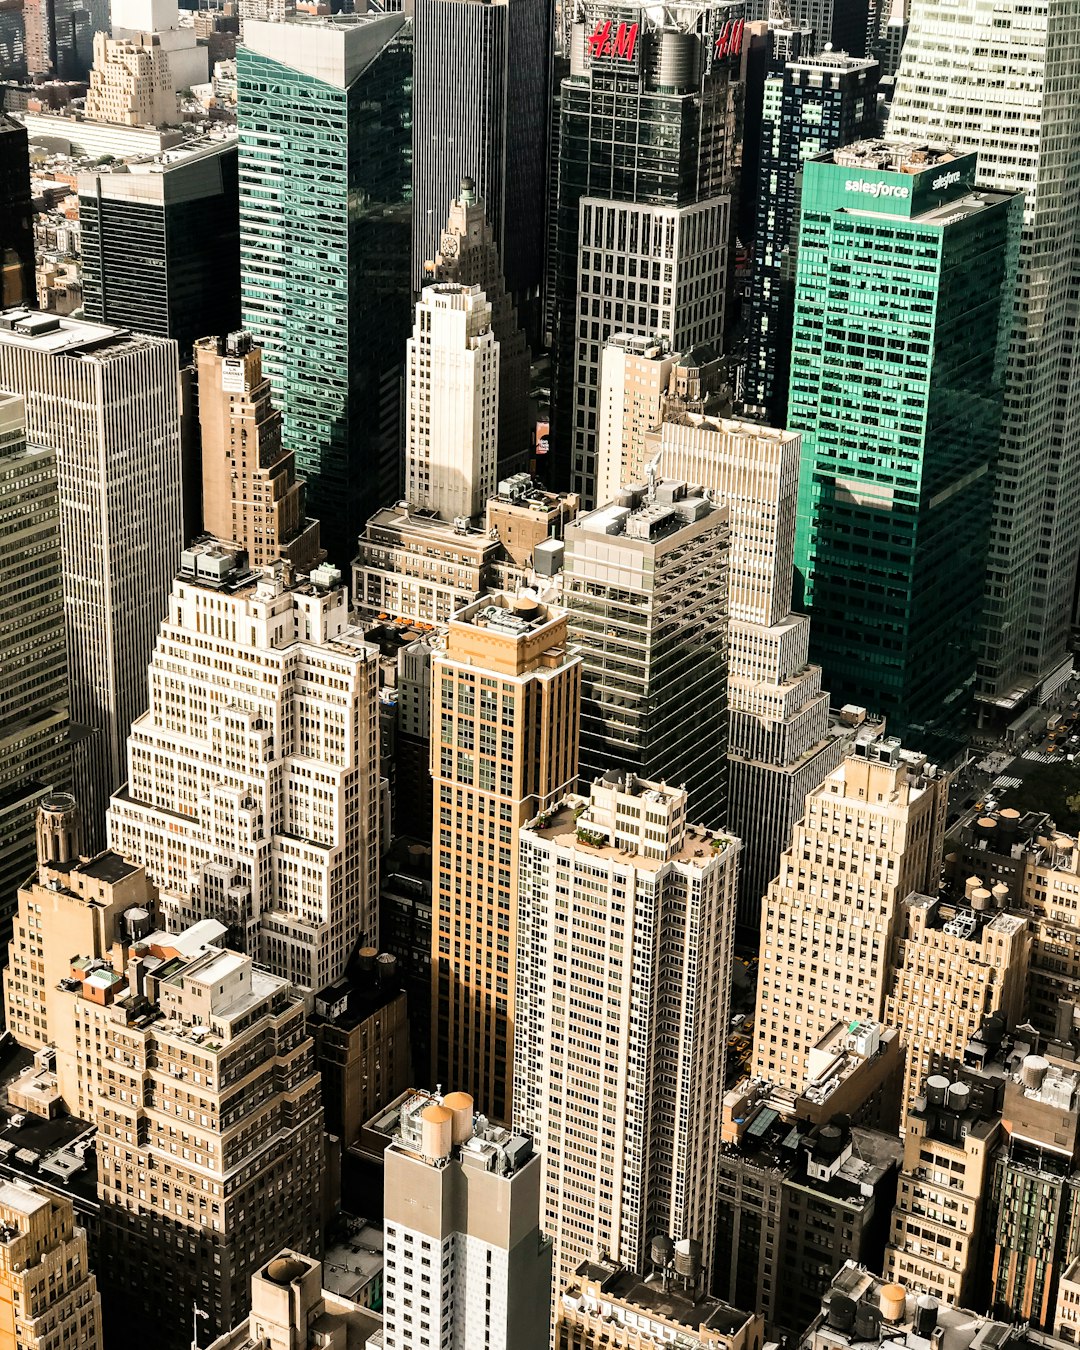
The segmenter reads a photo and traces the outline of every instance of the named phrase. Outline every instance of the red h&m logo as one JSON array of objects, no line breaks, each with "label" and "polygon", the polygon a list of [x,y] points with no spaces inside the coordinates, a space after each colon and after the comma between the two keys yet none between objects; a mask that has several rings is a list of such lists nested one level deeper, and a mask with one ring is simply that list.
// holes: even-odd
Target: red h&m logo
[{"label": "red h&m logo", "polygon": [[734,22],[727,20],[715,42],[715,57],[731,56],[738,55],[741,51],[744,26],[744,19],[739,19]]},{"label": "red h&m logo", "polygon": [[592,58],[604,56],[617,56],[628,61],[633,60],[639,28],[637,23],[630,24],[620,23],[613,37],[612,32],[613,22],[610,19],[597,23],[592,35],[588,38],[588,44]]}]

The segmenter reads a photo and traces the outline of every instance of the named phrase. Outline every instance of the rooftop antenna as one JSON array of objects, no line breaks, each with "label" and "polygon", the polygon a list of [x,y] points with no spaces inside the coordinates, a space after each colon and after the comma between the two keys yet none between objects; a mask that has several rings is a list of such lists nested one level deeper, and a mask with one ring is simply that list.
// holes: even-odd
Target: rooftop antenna
[{"label": "rooftop antenna", "polygon": [[648,484],[647,491],[647,499],[651,504],[655,499],[659,467],[663,451],[661,450],[645,465],[645,470]]}]

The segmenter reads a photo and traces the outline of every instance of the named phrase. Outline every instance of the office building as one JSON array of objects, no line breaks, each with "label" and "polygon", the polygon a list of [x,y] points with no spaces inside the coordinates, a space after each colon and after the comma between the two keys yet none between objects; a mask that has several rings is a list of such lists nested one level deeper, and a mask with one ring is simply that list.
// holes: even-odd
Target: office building
[{"label": "office building", "polygon": [[495,487],[498,444],[499,346],[491,327],[491,308],[479,287],[442,283],[425,288],[416,307],[416,319],[406,358],[405,463],[405,496],[408,503],[433,512],[446,522],[478,518]]},{"label": "office building", "polygon": [[749,331],[742,400],[772,426],[785,428],[792,330],[799,196],[798,178],[806,157],[877,134],[877,67],[874,61],[819,48],[820,55],[793,60],[766,76],[763,91],[756,230],[754,236],[746,317]]},{"label": "office building", "polygon": [[0,195],[6,204],[0,231],[0,310],[33,302],[36,292],[34,276],[35,261],[29,162],[28,136],[25,128],[4,114],[0,106]]},{"label": "office building", "polygon": [[548,1350],[551,1315],[551,1244],[540,1228],[540,1161],[528,1137],[495,1125],[474,1113],[472,1097],[461,1091],[441,1097],[417,1091],[401,1107],[397,1131],[384,1155],[384,1350],[411,1350],[424,1342],[450,1350]]},{"label": "office building", "polygon": [[649,1240],[658,1233],[696,1243],[706,1270],[712,1269],[716,1160],[715,1104],[723,1090],[739,841],[687,823],[693,801],[684,790],[613,773],[593,783],[589,798],[570,798],[521,831],[515,1014],[514,1125],[535,1138],[542,1157],[543,1226],[553,1239],[555,1278],[561,1289],[583,1262],[607,1253],[631,1270],[644,1270]]},{"label": "office building", "polygon": [[486,509],[486,523],[489,534],[498,539],[502,555],[496,558],[494,570],[502,589],[515,589],[520,585],[543,585],[561,565],[566,527],[577,517],[579,502],[575,493],[550,492],[537,480],[526,474],[517,474],[499,481],[495,493],[488,498]]},{"label": "office building", "polygon": [[491,327],[499,347],[499,431],[498,476],[505,477],[528,470],[536,431],[529,400],[530,354],[523,328],[519,326],[518,312],[507,287],[497,241],[483,201],[478,199],[473,178],[463,177],[459,194],[452,202],[434,261],[432,280],[480,287],[491,307]]},{"label": "office building", "polygon": [[163,917],[174,932],[207,918],[226,924],[232,944],[284,979],[317,992],[341,978],[354,948],[378,941],[378,866],[381,832],[378,774],[376,651],[349,622],[347,591],[335,570],[325,566],[289,581],[283,564],[255,573],[233,546],[210,541],[185,549],[149,669],[149,709],[131,726],[127,783],[113,798],[109,812],[109,840],[118,851],[144,865],[160,891]]},{"label": "office building", "polygon": [[282,416],[273,404],[270,382],[262,373],[262,352],[245,332],[230,332],[227,336],[203,337],[195,344],[202,471],[202,523],[207,534],[237,543],[253,568],[264,568],[282,559],[307,572],[326,558],[319,542],[320,524],[305,515],[305,484],[296,478],[294,454],[282,447]]},{"label": "office building", "polygon": [[5,654],[5,677],[0,686],[0,941],[7,942],[18,888],[32,869],[35,852],[35,822],[38,803],[49,791],[70,791],[73,765],[68,708],[68,665],[65,633],[56,455],[51,448],[27,447],[25,439],[25,408],[20,396],[0,394],[0,648]]},{"label": "office building", "polygon": [[486,528],[461,521],[453,524],[442,520],[431,511],[411,508],[406,502],[397,506],[382,508],[369,519],[358,542],[352,565],[353,603],[363,623],[389,618],[440,626],[448,622],[453,615],[485,594],[494,585],[494,567],[501,547]]},{"label": "office building", "polygon": [[906,1286],[921,1289],[949,1303],[962,1305],[981,1300],[984,1294],[983,1218],[992,1158],[1001,1135],[1001,1113],[1005,1075],[950,1074],[933,1074],[921,1081],[919,1099],[906,1113],[903,1165],[883,1269],[887,1278]]},{"label": "office building", "polygon": [[409,283],[412,21],[399,12],[244,22],[244,38],[237,55],[242,301],[242,326],[262,345],[264,369],[284,418],[284,441],[308,487],[308,509],[322,524],[322,542],[337,565],[346,565],[363,521],[400,494],[400,385],[411,316]]},{"label": "office building", "polygon": [[544,261],[544,204],[546,200],[547,124],[551,78],[553,12],[543,0],[418,0],[413,9],[415,29],[415,70],[413,82],[413,181],[412,288],[418,294],[427,282],[426,265],[436,258],[447,206],[467,176],[485,207],[505,273],[507,287],[528,331],[536,327]]},{"label": "office building", "polygon": [[86,1232],[75,1225],[71,1202],[46,1190],[5,1180],[0,1185],[0,1334],[9,1345],[28,1350],[51,1350],[63,1343],[67,1350],[104,1350],[100,1297],[95,1276],[88,1265]]},{"label": "office building", "polygon": [[[1026,917],[993,909],[991,892],[973,884],[964,903],[952,904],[914,892],[903,900],[889,962],[892,980],[885,998],[884,1020],[901,1032],[907,1051],[904,1111],[905,1122],[928,1077],[961,1063],[965,1047],[987,1018],[998,1014],[1009,1028],[1020,1024],[1025,1014],[1031,937]],[[971,1291],[953,1291],[950,1297],[966,1299]]]},{"label": "office building", "polygon": [[829,694],[821,689],[821,668],[809,661],[810,623],[806,616],[792,613],[793,556],[800,445],[798,435],[752,424],[685,411],[678,398],[669,400],[664,423],[644,436],[645,453],[670,474],[686,475],[705,484],[729,512],[731,523],[728,646],[728,823],[743,841],[738,919],[741,926],[757,932],[762,898],[773,877],[807,797],[841,761],[850,742],[851,729],[829,717]]},{"label": "office building", "polygon": [[94,39],[94,65],[90,75],[90,85],[86,98],[86,114],[91,120],[136,127],[170,125],[178,119],[177,95],[167,55],[151,33],[139,33],[130,38],[110,38],[107,33],[96,33]]},{"label": "office building", "polygon": [[[656,1247],[652,1273],[644,1278],[610,1259],[582,1262],[570,1283],[561,1289],[555,1311],[554,1344],[556,1350],[652,1350],[668,1344],[677,1344],[681,1350],[750,1350],[763,1339],[762,1319],[757,1314],[744,1312],[701,1292],[701,1275],[684,1277],[678,1269],[684,1255],[667,1239],[659,1239],[669,1245]],[[684,1258],[693,1259],[688,1249]]]},{"label": "office building", "polygon": [[913,0],[889,118],[889,135],[952,145],[979,156],[979,181],[994,192],[1023,192],[1025,205],[1016,282],[1007,311],[1011,339],[1004,370],[1004,413],[995,463],[996,482],[976,695],[989,718],[1007,722],[1024,704],[1045,702],[1072,669],[1067,649],[1077,553],[1080,548],[1080,499],[1068,489],[1080,471],[1080,444],[1075,435],[1080,395],[1080,365],[1074,360],[1070,294],[1076,284],[1074,236],[1080,221],[1080,140],[1051,130],[1071,124],[1080,48],[1080,14],[1069,4],[1031,11],[1010,1],[999,10],[986,10],[973,0],[954,5],[937,0]]},{"label": "office building", "polygon": [[1035,1053],[1026,1056],[1006,1082],[1002,1115],[1003,1141],[994,1154],[985,1226],[988,1249],[992,1255],[990,1305],[994,1315],[1048,1329],[1055,1323],[1059,1275],[1080,1255],[1080,1077],[1075,1062]]},{"label": "office building", "polygon": [[331,1279],[328,1263],[325,1277],[323,1262],[286,1248],[251,1275],[250,1313],[247,1319],[214,1341],[208,1350],[310,1350],[324,1346],[331,1350],[381,1350],[382,1318],[354,1301],[323,1287],[324,1278]]},{"label": "office building", "polygon": [[307,1019],[314,1042],[315,1061],[320,1075],[326,1128],[346,1149],[358,1139],[362,1125],[407,1090],[413,1081],[407,1001],[396,956],[372,947],[360,949],[349,975],[316,994],[313,1013]]},{"label": "office building", "polygon": [[182,361],[190,360],[195,339],[236,331],[240,321],[240,291],[237,150],[235,140],[197,141],[144,158],[127,159],[121,172],[101,166],[79,173],[78,188],[84,314],[86,318],[176,340]]},{"label": "office building", "polygon": [[0,389],[14,390],[25,398],[28,442],[56,450],[71,722],[82,731],[75,748],[75,786],[84,811],[91,848],[101,841],[108,797],[127,777],[125,742],[129,727],[146,706],[146,670],[182,546],[180,429],[176,344],[102,325],[17,310],[0,314]]},{"label": "office building", "polygon": [[[703,344],[722,350],[730,207],[742,24],[723,3],[681,17],[673,11],[626,11],[608,0],[593,0],[576,10],[571,28],[570,73],[561,83],[555,242],[551,266],[554,275],[553,432],[556,477],[567,478],[586,508],[598,507],[596,466],[601,344],[614,332],[662,338],[677,352]],[[674,82],[661,83],[661,66]]]},{"label": "office building", "polygon": [[49,1099],[95,1126],[100,1227],[96,1258],[109,1277],[103,1290],[107,1319],[172,1347],[184,1344],[192,1296],[209,1313],[212,1327],[223,1330],[247,1309],[249,1275],[270,1252],[291,1241],[315,1250],[320,1240],[323,1157],[322,1108],[302,1000],[289,984],[219,944],[226,929],[212,920],[173,935],[154,928],[153,891],[143,870],[111,851],[80,861],[78,809],[70,798],[47,801],[39,820],[39,870],[23,891],[4,981],[8,1026],[20,1046],[47,1051],[19,1107],[46,1113]]},{"label": "office building", "polygon": [[679,358],[660,339],[615,332],[602,345],[600,369],[600,391],[597,438],[596,496],[600,503],[613,502],[622,485],[640,481],[648,456],[645,452],[645,433],[660,424],[672,372]]},{"label": "office building", "polygon": [[852,1123],[852,1116],[880,1110],[882,1092],[894,1103],[901,1057],[899,1038],[876,1023],[841,1022],[815,1047],[802,1091],[784,1091],[763,1080],[746,1080],[723,1099],[718,1164],[714,1291],[737,1303],[741,1294],[752,1291],[771,1335],[799,1333],[812,1319],[831,1276],[847,1258],[880,1265],[896,1188],[901,1146],[892,1133]]},{"label": "office building", "polygon": [[727,673],[730,516],[693,485],[652,475],[649,486],[625,486],[613,502],[579,517],[566,527],[562,598],[568,612],[570,637],[582,655],[581,772],[586,783],[611,768],[688,790],[691,817],[715,829],[724,821],[726,808]]},{"label": "office building", "polygon": [[[993,467],[1000,425],[1003,370],[1021,210],[1019,193],[975,187],[976,160],[910,143],[863,142],[808,158],[804,164],[788,425],[802,435],[796,565],[813,622],[811,649],[835,698],[866,705],[886,715],[896,732],[964,715],[971,702],[992,509]],[[838,271],[837,258],[850,246],[853,261]],[[916,294],[909,284],[914,268],[921,274]],[[823,332],[837,337],[824,346]]]},{"label": "office building", "polygon": [[110,6],[106,0],[26,0],[23,10],[27,65],[29,75],[53,75],[61,80],[85,82],[93,63],[93,40],[97,31],[108,31],[110,27]]},{"label": "office building", "polygon": [[498,592],[458,612],[449,624],[444,649],[433,653],[431,664],[431,773],[434,781],[433,814],[432,1048],[437,1080],[465,1083],[486,1115],[504,1122],[512,1117],[518,909],[519,838],[522,827],[559,802],[574,785],[578,774],[581,659],[569,642],[566,614],[523,594],[519,599]]},{"label": "office building", "polygon": [[809,1049],[838,1016],[883,1020],[889,981],[889,958],[904,900],[912,891],[935,892],[940,873],[949,777],[919,754],[903,750],[895,738],[877,739],[865,732],[844,762],[807,797],[805,811],[763,904],[753,1061],[754,1072],[781,1086],[797,1085],[806,1070]]}]

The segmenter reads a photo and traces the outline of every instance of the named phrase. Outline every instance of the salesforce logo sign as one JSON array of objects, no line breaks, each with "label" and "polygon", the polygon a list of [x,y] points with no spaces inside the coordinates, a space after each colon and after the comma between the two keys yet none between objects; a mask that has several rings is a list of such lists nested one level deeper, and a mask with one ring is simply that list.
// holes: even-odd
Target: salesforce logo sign
[{"label": "salesforce logo sign", "polygon": [[906,186],[896,185],[880,181],[869,181],[861,179],[848,179],[845,184],[845,192],[865,194],[875,199],[884,198],[891,198],[902,200],[909,198],[911,190]]},{"label": "salesforce logo sign", "polygon": [[947,172],[940,175],[933,180],[931,186],[932,190],[937,191],[943,190],[960,181],[961,177],[960,170]]}]

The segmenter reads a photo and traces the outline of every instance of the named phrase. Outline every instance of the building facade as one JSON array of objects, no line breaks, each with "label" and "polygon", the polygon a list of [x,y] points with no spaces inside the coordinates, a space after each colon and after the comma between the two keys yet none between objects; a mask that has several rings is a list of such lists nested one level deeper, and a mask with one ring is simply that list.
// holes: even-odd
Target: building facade
[{"label": "building facade", "polygon": [[402,1105],[397,1131],[384,1155],[384,1344],[387,1350],[411,1350],[425,1341],[448,1350],[548,1350],[551,1316],[551,1245],[540,1229],[540,1160],[529,1137],[492,1124],[474,1113],[472,1097],[461,1091],[441,1097],[418,1091]]},{"label": "building facade", "polygon": [[135,34],[129,38],[111,38],[104,32],[94,35],[94,62],[86,99],[86,114],[91,120],[130,126],[157,126],[174,123],[178,116],[177,96],[168,56],[156,34],[148,32]]},{"label": "building facade", "polygon": [[16,391],[25,398],[28,443],[56,449],[71,721],[81,729],[75,748],[75,782],[91,845],[101,842],[108,797],[127,777],[125,742],[130,725],[146,708],[146,670],[182,546],[181,456],[177,350],[172,342],[101,325],[19,311],[0,314],[0,388]]},{"label": "building facade", "polygon": [[264,368],[284,417],[284,445],[296,454],[298,471],[308,484],[309,509],[323,524],[323,543],[334,562],[344,567],[364,520],[399,494],[400,381],[410,321],[409,276],[412,22],[400,13],[289,18],[282,22],[246,21],[237,59],[242,299],[242,324],[263,347]]},{"label": "building facade", "polygon": [[502,1121],[512,1118],[518,910],[519,838],[523,826],[564,797],[577,780],[581,674],[579,654],[569,644],[566,614],[536,601],[497,593],[460,611],[450,622],[444,649],[433,654],[431,665],[431,773],[434,781],[433,804],[432,1052],[438,1080],[464,1082],[486,1115]]},{"label": "building facade", "polygon": [[7,203],[0,232],[0,310],[31,303],[35,296],[34,267],[35,263],[28,139],[26,129],[0,111],[0,195]]},{"label": "building facade", "polygon": [[720,826],[726,813],[727,669],[730,524],[728,514],[686,481],[654,478],[649,487],[625,487],[613,502],[577,518],[566,528],[562,596],[569,618],[569,635],[582,654],[581,773],[587,782],[612,768],[687,789],[692,817],[713,829]]},{"label": "building facade", "polygon": [[608,1254],[632,1270],[644,1270],[649,1241],[658,1233],[697,1243],[705,1270],[712,1270],[717,1135],[710,1107],[723,1092],[738,841],[687,823],[692,800],[684,790],[613,774],[593,782],[589,799],[572,798],[522,831],[517,933],[514,1124],[535,1138],[542,1157],[544,1228],[553,1237],[555,1278],[561,1289],[583,1262]]},{"label": "building facade", "polygon": [[1000,426],[1010,296],[1015,273],[1021,202],[1016,192],[975,189],[976,156],[956,156],[919,146],[871,141],[811,157],[804,164],[788,424],[802,435],[796,562],[804,602],[814,619],[811,648],[835,697],[884,712],[896,732],[965,714],[972,698],[992,509],[994,459]]},{"label": "building facade", "polygon": [[378,784],[377,653],[348,621],[347,593],[336,570],[325,568],[286,582],[283,566],[254,573],[232,546],[204,542],[185,551],[150,665],[149,710],[131,725],[127,783],[109,805],[111,845],[143,865],[160,890],[163,917],[175,932],[206,918],[226,924],[232,944],[296,985],[317,991],[341,978],[355,947],[377,941],[381,822]]},{"label": "building facade", "polygon": [[416,318],[406,357],[405,466],[405,497],[409,503],[434,512],[444,521],[471,520],[479,516],[495,488],[498,453],[500,353],[493,330],[491,307],[480,287],[441,282],[425,288],[416,307]]}]

